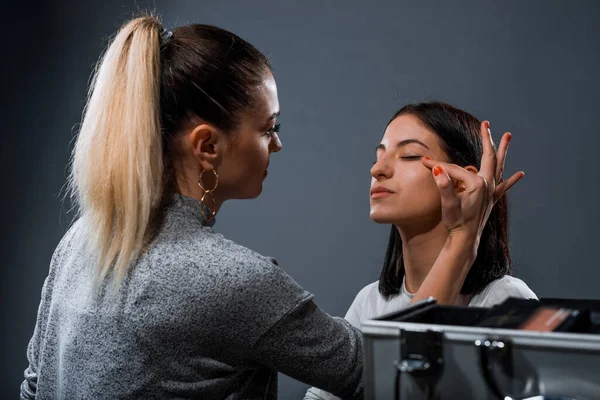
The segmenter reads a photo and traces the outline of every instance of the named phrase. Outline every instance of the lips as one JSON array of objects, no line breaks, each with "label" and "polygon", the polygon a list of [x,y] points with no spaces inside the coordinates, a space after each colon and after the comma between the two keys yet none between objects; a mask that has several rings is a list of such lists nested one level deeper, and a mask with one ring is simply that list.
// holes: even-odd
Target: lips
[{"label": "lips", "polygon": [[382,198],[390,196],[394,193],[393,191],[383,186],[377,185],[379,186],[375,186],[371,189],[370,194],[372,199]]}]

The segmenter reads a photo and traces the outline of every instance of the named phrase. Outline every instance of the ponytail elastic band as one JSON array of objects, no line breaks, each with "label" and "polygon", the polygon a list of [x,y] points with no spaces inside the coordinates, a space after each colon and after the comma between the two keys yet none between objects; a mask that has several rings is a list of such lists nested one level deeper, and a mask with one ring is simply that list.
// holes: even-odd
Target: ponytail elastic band
[{"label": "ponytail elastic band", "polygon": [[168,41],[169,41],[173,34],[173,32],[164,28],[163,28],[160,34],[160,38],[161,46],[162,46],[166,45]]}]

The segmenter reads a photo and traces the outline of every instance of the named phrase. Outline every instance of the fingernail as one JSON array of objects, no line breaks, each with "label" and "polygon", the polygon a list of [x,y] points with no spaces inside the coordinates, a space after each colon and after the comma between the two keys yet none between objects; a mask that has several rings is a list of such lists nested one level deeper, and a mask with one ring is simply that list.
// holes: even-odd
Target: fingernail
[{"label": "fingernail", "polygon": [[432,160],[429,158],[430,157],[424,156],[422,158],[428,161]]},{"label": "fingernail", "polygon": [[488,130],[490,129],[490,125],[489,121],[485,121],[486,126]]},{"label": "fingernail", "polygon": [[433,169],[433,173],[435,176],[439,176],[443,171],[443,169],[439,166],[435,166]]},{"label": "fingernail", "polygon": [[512,134],[508,133],[507,138],[507,142],[510,143],[512,136]]}]

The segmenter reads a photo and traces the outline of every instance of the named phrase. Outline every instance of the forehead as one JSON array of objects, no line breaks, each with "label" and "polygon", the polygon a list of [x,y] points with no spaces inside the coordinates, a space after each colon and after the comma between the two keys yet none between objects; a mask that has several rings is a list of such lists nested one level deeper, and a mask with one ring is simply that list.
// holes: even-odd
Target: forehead
[{"label": "forehead", "polygon": [[267,118],[273,114],[279,112],[279,103],[276,83],[271,73],[270,72],[265,75],[265,78],[262,84],[256,87],[255,97],[256,101],[252,116],[259,118]]},{"label": "forehead", "polygon": [[409,114],[405,114],[398,117],[391,122],[387,127],[381,142],[387,148],[391,146],[394,146],[401,141],[411,139],[416,139],[426,144],[431,149],[436,148],[440,148],[439,143],[439,139],[437,135],[423,124],[418,118]]}]

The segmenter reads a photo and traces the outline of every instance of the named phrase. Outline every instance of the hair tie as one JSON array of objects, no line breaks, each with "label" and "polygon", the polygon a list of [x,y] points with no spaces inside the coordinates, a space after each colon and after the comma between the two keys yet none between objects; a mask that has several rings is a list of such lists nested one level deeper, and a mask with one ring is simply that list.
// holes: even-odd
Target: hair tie
[{"label": "hair tie", "polygon": [[163,28],[161,32],[159,37],[161,45],[162,46],[166,45],[168,41],[169,41],[173,34],[173,32],[165,28]]}]

